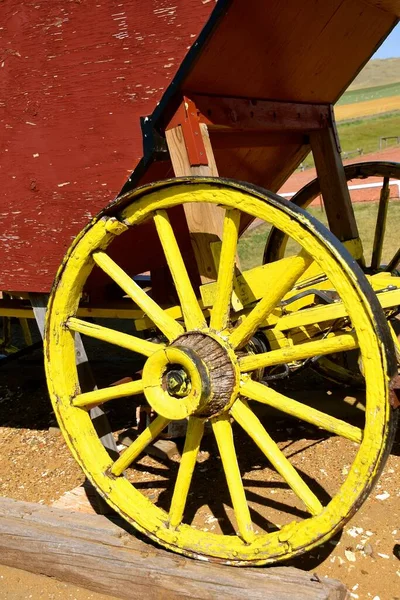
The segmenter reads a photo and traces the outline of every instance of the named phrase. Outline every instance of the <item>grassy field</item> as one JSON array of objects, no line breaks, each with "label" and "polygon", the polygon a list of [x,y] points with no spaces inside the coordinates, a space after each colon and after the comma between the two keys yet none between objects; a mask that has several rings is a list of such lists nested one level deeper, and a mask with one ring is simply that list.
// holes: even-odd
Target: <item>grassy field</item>
[{"label": "grassy field", "polygon": [[385,98],[400,95],[400,81],[398,82],[385,85],[360,89],[351,89],[343,94],[339,101],[336,104],[336,106],[346,105]]},{"label": "grassy field", "polygon": [[357,148],[362,148],[365,153],[377,151],[379,148],[379,138],[383,136],[400,135],[400,111],[389,115],[384,115],[367,119],[361,119],[345,123],[338,123],[338,132],[342,149],[344,152],[353,150]]},{"label": "grassy field", "polygon": [[[271,227],[267,224],[263,224],[258,227],[246,232],[239,242],[239,255],[241,262],[242,269],[248,269],[261,264],[266,241]],[[354,208],[361,238],[363,243],[365,257],[368,265],[371,258],[378,204],[376,203],[355,203]],[[382,260],[383,264],[387,263],[393,256],[399,246],[399,239],[398,224],[400,221],[400,201],[395,199],[390,202],[384,244]],[[312,215],[327,226],[326,213],[318,207],[312,207],[309,211]],[[298,247],[293,241],[288,244],[286,255],[290,255],[298,252]]]},{"label": "grassy field", "polygon": [[373,60],[368,63],[336,104],[335,111],[337,121],[364,117],[381,113],[389,112],[400,109],[400,58],[395,59]]},{"label": "grassy field", "polygon": [[[360,119],[338,124],[338,132],[343,153],[356,150],[358,148],[362,148],[364,154],[379,151],[379,138],[383,136],[391,136],[400,135],[400,111],[389,115],[383,115],[366,119]],[[308,156],[303,163],[307,167],[313,166],[313,160],[311,156]],[[353,160],[357,160],[356,156]]]}]

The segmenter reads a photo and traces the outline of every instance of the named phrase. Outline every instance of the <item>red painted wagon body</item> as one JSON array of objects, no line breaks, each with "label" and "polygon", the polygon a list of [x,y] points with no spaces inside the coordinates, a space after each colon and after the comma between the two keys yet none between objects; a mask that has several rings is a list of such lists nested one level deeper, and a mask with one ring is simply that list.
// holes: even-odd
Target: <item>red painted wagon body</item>
[{"label": "red painted wagon body", "polygon": [[[328,118],[325,108],[334,103],[398,20],[399,3],[391,0],[339,0],[299,2],[295,0],[260,2],[255,0],[218,2],[199,0],[153,1],[99,0],[94,2],[67,1],[9,1],[0,5],[1,40],[0,49],[1,72],[0,115],[1,138],[0,243],[0,290],[19,292],[48,292],[57,268],[70,242],[87,221],[121,192],[136,184],[174,175],[166,150],[158,153],[152,133],[157,132],[162,143],[163,132],[184,94],[195,100],[204,114],[212,115],[208,122],[219,174],[260,184],[276,192],[309,150],[303,118],[309,104],[309,127],[318,127],[318,118]],[[153,268],[160,258],[142,248],[145,241],[148,249],[150,231],[134,242],[138,273]],[[275,101],[254,114],[259,126],[250,124],[254,100]],[[237,97],[249,100],[239,107],[228,103]],[[151,116],[150,121],[141,125],[141,118]],[[301,108],[301,119],[296,118],[296,109]],[[229,124],[230,133],[220,132]]]},{"label": "red painted wagon body", "polygon": [[[400,178],[399,165],[369,163],[343,168],[333,112],[335,102],[399,20],[400,0],[175,0],[17,1],[1,2],[0,122],[2,130],[0,208],[0,289],[11,296],[0,301],[0,316],[18,316],[27,333],[26,317],[35,317],[43,334],[46,314],[45,359],[47,380],[55,414],[69,446],[91,482],[114,509],[143,532],[170,549],[192,556],[234,564],[264,564],[291,558],[330,539],[363,502],[384,464],[396,426],[391,413],[400,396],[391,320],[399,312],[400,290],[395,271],[400,261],[400,249],[386,266],[381,260],[391,178]],[[332,498],[312,490],[301,463],[295,467],[271,436],[245,398],[270,406],[315,428],[317,438],[321,428],[349,443],[354,462]],[[185,508],[206,422],[210,423],[219,450],[217,469],[224,473],[233,510],[232,535],[222,528],[218,535],[185,522]],[[240,427],[251,437],[283,480],[283,502],[292,489],[293,505],[276,525],[264,518],[253,524],[233,440]],[[124,476],[135,460],[168,426],[170,435],[176,425],[187,433],[176,480],[168,513]],[[362,428],[276,390],[276,382],[312,365],[330,380],[361,388],[366,414]],[[383,177],[372,257],[367,267],[346,181],[373,175]],[[106,345],[105,358],[116,345],[129,354],[127,378],[97,389],[84,369],[87,361],[80,334]],[[102,405],[111,401],[110,415],[122,406],[133,423],[135,395],[155,416],[122,454],[116,443],[121,421],[105,432]],[[272,226],[261,266],[244,271],[237,262],[239,236],[258,218]],[[275,194],[311,149],[319,178],[288,202]],[[322,192],[330,232],[301,209]],[[129,318],[128,333],[92,321],[94,317]],[[287,237],[303,248],[298,254],[284,258]],[[64,255],[48,304],[46,297]],[[215,514],[227,515],[225,501]],[[151,278],[134,277],[150,271]]]}]

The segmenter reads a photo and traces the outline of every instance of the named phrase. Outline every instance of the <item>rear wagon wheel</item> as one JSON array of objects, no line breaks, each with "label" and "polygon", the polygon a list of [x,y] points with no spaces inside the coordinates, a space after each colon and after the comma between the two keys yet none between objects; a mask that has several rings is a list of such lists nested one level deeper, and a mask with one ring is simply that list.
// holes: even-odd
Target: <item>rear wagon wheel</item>
[{"label": "rear wagon wheel", "polygon": [[[159,183],[130,192],[108,211],[97,217],[75,241],[60,268],[50,300],[46,328],[46,370],[49,390],[58,422],[71,451],[96,489],[118,513],[151,539],[176,552],[237,565],[262,564],[285,560],[326,541],[346,522],[364,500],[384,464],[390,437],[390,407],[388,402],[391,341],[383,313],[361,270],[324,227],[295,206],[267,191],[226,180],[188,179]],[[366,389],[365,427],[360,428],[310,407],[277,392],[252,378],[253,373],[269,364],[277,365],[333,350],[341,351],[358,346],[364,360]],[[353,331],[294,345],[290,348],[250,354],[246,343],[265,324],[312,261],[316,261],[328,276],[345,305]],[[256,404],[265,404],[360,446],[346,478],[330,502],[325,502],[309,485],[268,432],[268,426],[256,415]],[[263,297],[238,318],[232,309],[231,299],[241,212],[266,221],[294,239],[303,248],[270,283]],[[169,217],[169,208],[192,202],[204,202],[225,207],[224,229],[215,299],[210,318],[203,310],[187,272]],[[114,238],[150,219],[154,221],[180,301],[180,313],[174,317],[151,298],[106,253]],[[275,527],[273,532],[260,531],[254,524],[239,466],[241,446],[235,441],[239,430],[243,430],[256,444],[292,494],[293,501],[301,503],[308,517]],[[186,520],[185,509],[206,422],[211,423],[233,509],[235,535],[219,534],[201,530]],[[77,312],[84,283],[95,265],[105,272],[152,321],[165,342],[161,345],[77,319]],[[168,511],[156,505],[127,477],[140,453],[171,422],[184,418],[188,421],[186,439]],[[108,343],[110,353],[116,344],[142,355],[144,366],[140,380],[84,393],[80,391],[74,352],[75,331]],[[91,407],[111,401],[117,402],[143,392],[157,416],[141,434],[116,460],[111,459],[101,444],[88,414]]]}]

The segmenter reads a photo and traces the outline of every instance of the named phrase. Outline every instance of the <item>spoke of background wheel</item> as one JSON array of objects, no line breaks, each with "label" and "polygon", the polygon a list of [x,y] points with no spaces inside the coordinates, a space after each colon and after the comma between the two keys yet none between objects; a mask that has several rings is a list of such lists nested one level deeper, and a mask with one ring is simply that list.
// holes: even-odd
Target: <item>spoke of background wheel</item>
[{"label": "spoke of background wheel", "polygon": [[231,297],[232,293],[235,264],[240,222],[240,211],[235,209],[226,209],[223,228],[223,235],[218,273],[216,293],[215,295],[216,299],[211,312],[210,328],[219,331],[227,327],[230,310]]},{"label": "spoke of background wheel", "polygon": [[290,265],[288,265],[278,281],[271,281],[266,291],[265,295],[252,310],[243,321],[232,333],[230,337],[230,343],[236,349],[244,345],[283,298],[292,288],[299,277],[303,274],[310,264],[312,260],[304,250],[297,255],[293,257]]},{"label": "spoke of background wheel", "polygon": [[386,226],[387,213],[390,195],[389,181],[389,177],[385,177],[384,180],[380,195],[378,210],[373,247],[371,262],[371,268],[376,271],[379,267],[381,262],[383,244]]},{"label": "spoke of background wheel", "polygon": [[291,362],[319,356],[352,350],[357,348],[358,344],[356,335],[351,333],[345,334],[336,333],[323,339],[286,347],[259,354],[245,356],[239,359],[239,365],[242,372],[250,371],[275,365],[286,364]]},{"label": "spoke of background wheel", "polygon": [[387,272],[390,272],[395,270],[400,262],[400,247],[396,252],[395,254],[384,270]]},{"label": "spoke of background wheel", "polygon": [[249,509],[246,498],[234,445],[232,429],[229,419],[229,415],[226,413],[212,420],[212,426],[217,443],[229,491],[237,522],[240,535],[246,542],[251,542],[254,538],[254,534]]},{"label": "spoke of background wheel", "polygon": [[111,469],[111,473],[116,476],[120,476],[140,454],[162,431],[165,427],[169,424],[170,420],[158,415],[151,423],[123,453],[114,463]]},{"label": "spoke of background wheel", "polygon": [[139,380],[95,390],[77,395],[73,400],[72,403],[74,407],[89,408],[102,404],[110,400],[139,394],[143,392],[143,384],[142,380]]},{"label": "spoke of background wheel", "polygon": [[389,328],[393,341],[395,349],[396,359],[399,366],[400,363],[400,341],[398,338],[396,333],[390,320],[388,320],[388,324]]},{"label": "spoke of background wheel", "polygon": [[301,477],[267,432],[256,415],[251,410],[248,405],[244,400],[238,399],[231,408],[231,414],[234,418],[255,442],[277,471],[284,479],[296,494],[305,504],[311,514],[316,515],[322,511],[323,507],[318,499]]},{"label": "spoke of background wheel", "polygon": [[195,417],[191,417],[188,422],[187,430],[184,448],[175,485],[169,513],[169,524],[171,528],[175,528],[181,523],[185,507],[195,465],[204,431],[204,420]]},{"label": "spoke of background wheel", "polygon": [[271,388],[257,382],[248,379],[241,388],[241,394],[251,399],[268,405],[294,417],[300,419],[325,430],[355,442],[361,443],[363,435],[362,430],[343,421],[297,401],[277,392]]},{"label": "spoke of background wheel", "polygon": [[144,340],[140,338],[92,323],[71,317],[68,320],[66,324],[69,329],[96,339],[107,342],[146,356],[150,356],[165,346],[162,344],[158,344]]},{"label": "spoke of background wheel", "polygon": [[159,237],[175,286],[180,302],[185,323],[187,330],[202,328],[206,326],[205,319],[194,291],[189,277],[174,233],[167,212],[163,210],[155,212],[154,220]]},{"label": "spoke of background wheel", "polygon": [[97,265],[115,281],[125,292],[145,313],[170,341],[184,333],[183,327],[163,311],[163,309],[151,298],[146,293],[139,285],[135,282],[104,252],[99,251],[92,254],[93,258]]}]

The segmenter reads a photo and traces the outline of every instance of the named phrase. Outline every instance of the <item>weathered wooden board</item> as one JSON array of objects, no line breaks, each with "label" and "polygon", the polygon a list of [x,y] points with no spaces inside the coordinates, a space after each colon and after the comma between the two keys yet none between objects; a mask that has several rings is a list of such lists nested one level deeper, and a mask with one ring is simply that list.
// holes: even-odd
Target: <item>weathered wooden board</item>
[{"label": "weathered wooden board", "polygon": [[270,0],[267,8],[257,0],[233,1],[215,33],[210,39],[183,85],[184,90],[190,98],[190,92],[297,102],[334,103],[396,22],[400,7],[398,0],[387,1],[383,11],[378,0],[371,0],[368,4],[363,0],[308,0],[301,2],[294,0]]},{"label": "weathered wooden board", "polygon": [[[94,3],[79,0],[40,2],[29,0],[0,1],[0,61],[2,80],[0,107],[0,127],[2,142],[0,153],[0,290],[48,292],[61,259],[75,234],[120,191],[143,156],[140,118],[153,114],[156,122],[168,105],[167,90],[199,94],[216,94],[301,102],[334,102],[395,24],[400,13],[398,0],[271,0],[267,3],[251,0],[179,0],[171,3],[166,0],[98,0]],[[249,181],[277,191],[308,151],[309,146],[291,141],[287,144],[218,149],[215,155],[219,175]],[[172,173],[169,160],[132,181],[160,179]],[[147,256],[153,245],[153,237],[135,237],[134,256]],[[215,6],[221,18],[197,41]],[[192,46],[192,56],[183,69],[179,67]],[[155,264],[145,265],[144,270],[153,270]]]},{"label": "weathered wooden board", "polygon": [[0,290],[48,292],[59,264],[73,238],[97,212],[115,198],[143,154],[140,119],[153,111],[216,3],[199,0],[150,0],[97,0],[93,2],[54,0],[43,2],[28,0],[10,0],[0,3],[0,65],[1,69],[0,120],[1,141],[0,160],[1,187],[0,194]]},{"label": "weathered wooden board", "polygon": [[335,139],[334,130],[327,129],[310,133],[310,142],[313,152],[314,159],[329,225],[331,231],[342,241],[358,238],[358,229],[353,209],[343,166],[337,145]]},{"label": "weathered wooden board", "polygon": [[[267,4],[254,0],[233,1],[226,15],[202,51],[194,67],[181,85],[187,97],[197,93],[308,103],[335,103],[395,24],[400,13],[399,0],[328,0],[322,2],[318,0],[271,0]],[[232,177],[260,185],[276,192],[307,154],[308,147],[278,145],[274,147],[235,149],[216,153],[217,165],[220,177]]]},{"label": "weathered wooden board", "polygon": [[187,559],[156,548],[136,538],[103,516],[67,512],[35,504],[0,497],[0,560],[2,564],[55,577],[100,592],[125,599],[167,600],[174,599],[241,600],[246,597],[256,600],[345,600],[347,593],[344,585],[337,581],[329,579],[318,580],[313,574],[287,567],[248,569],[241,569]]}]

